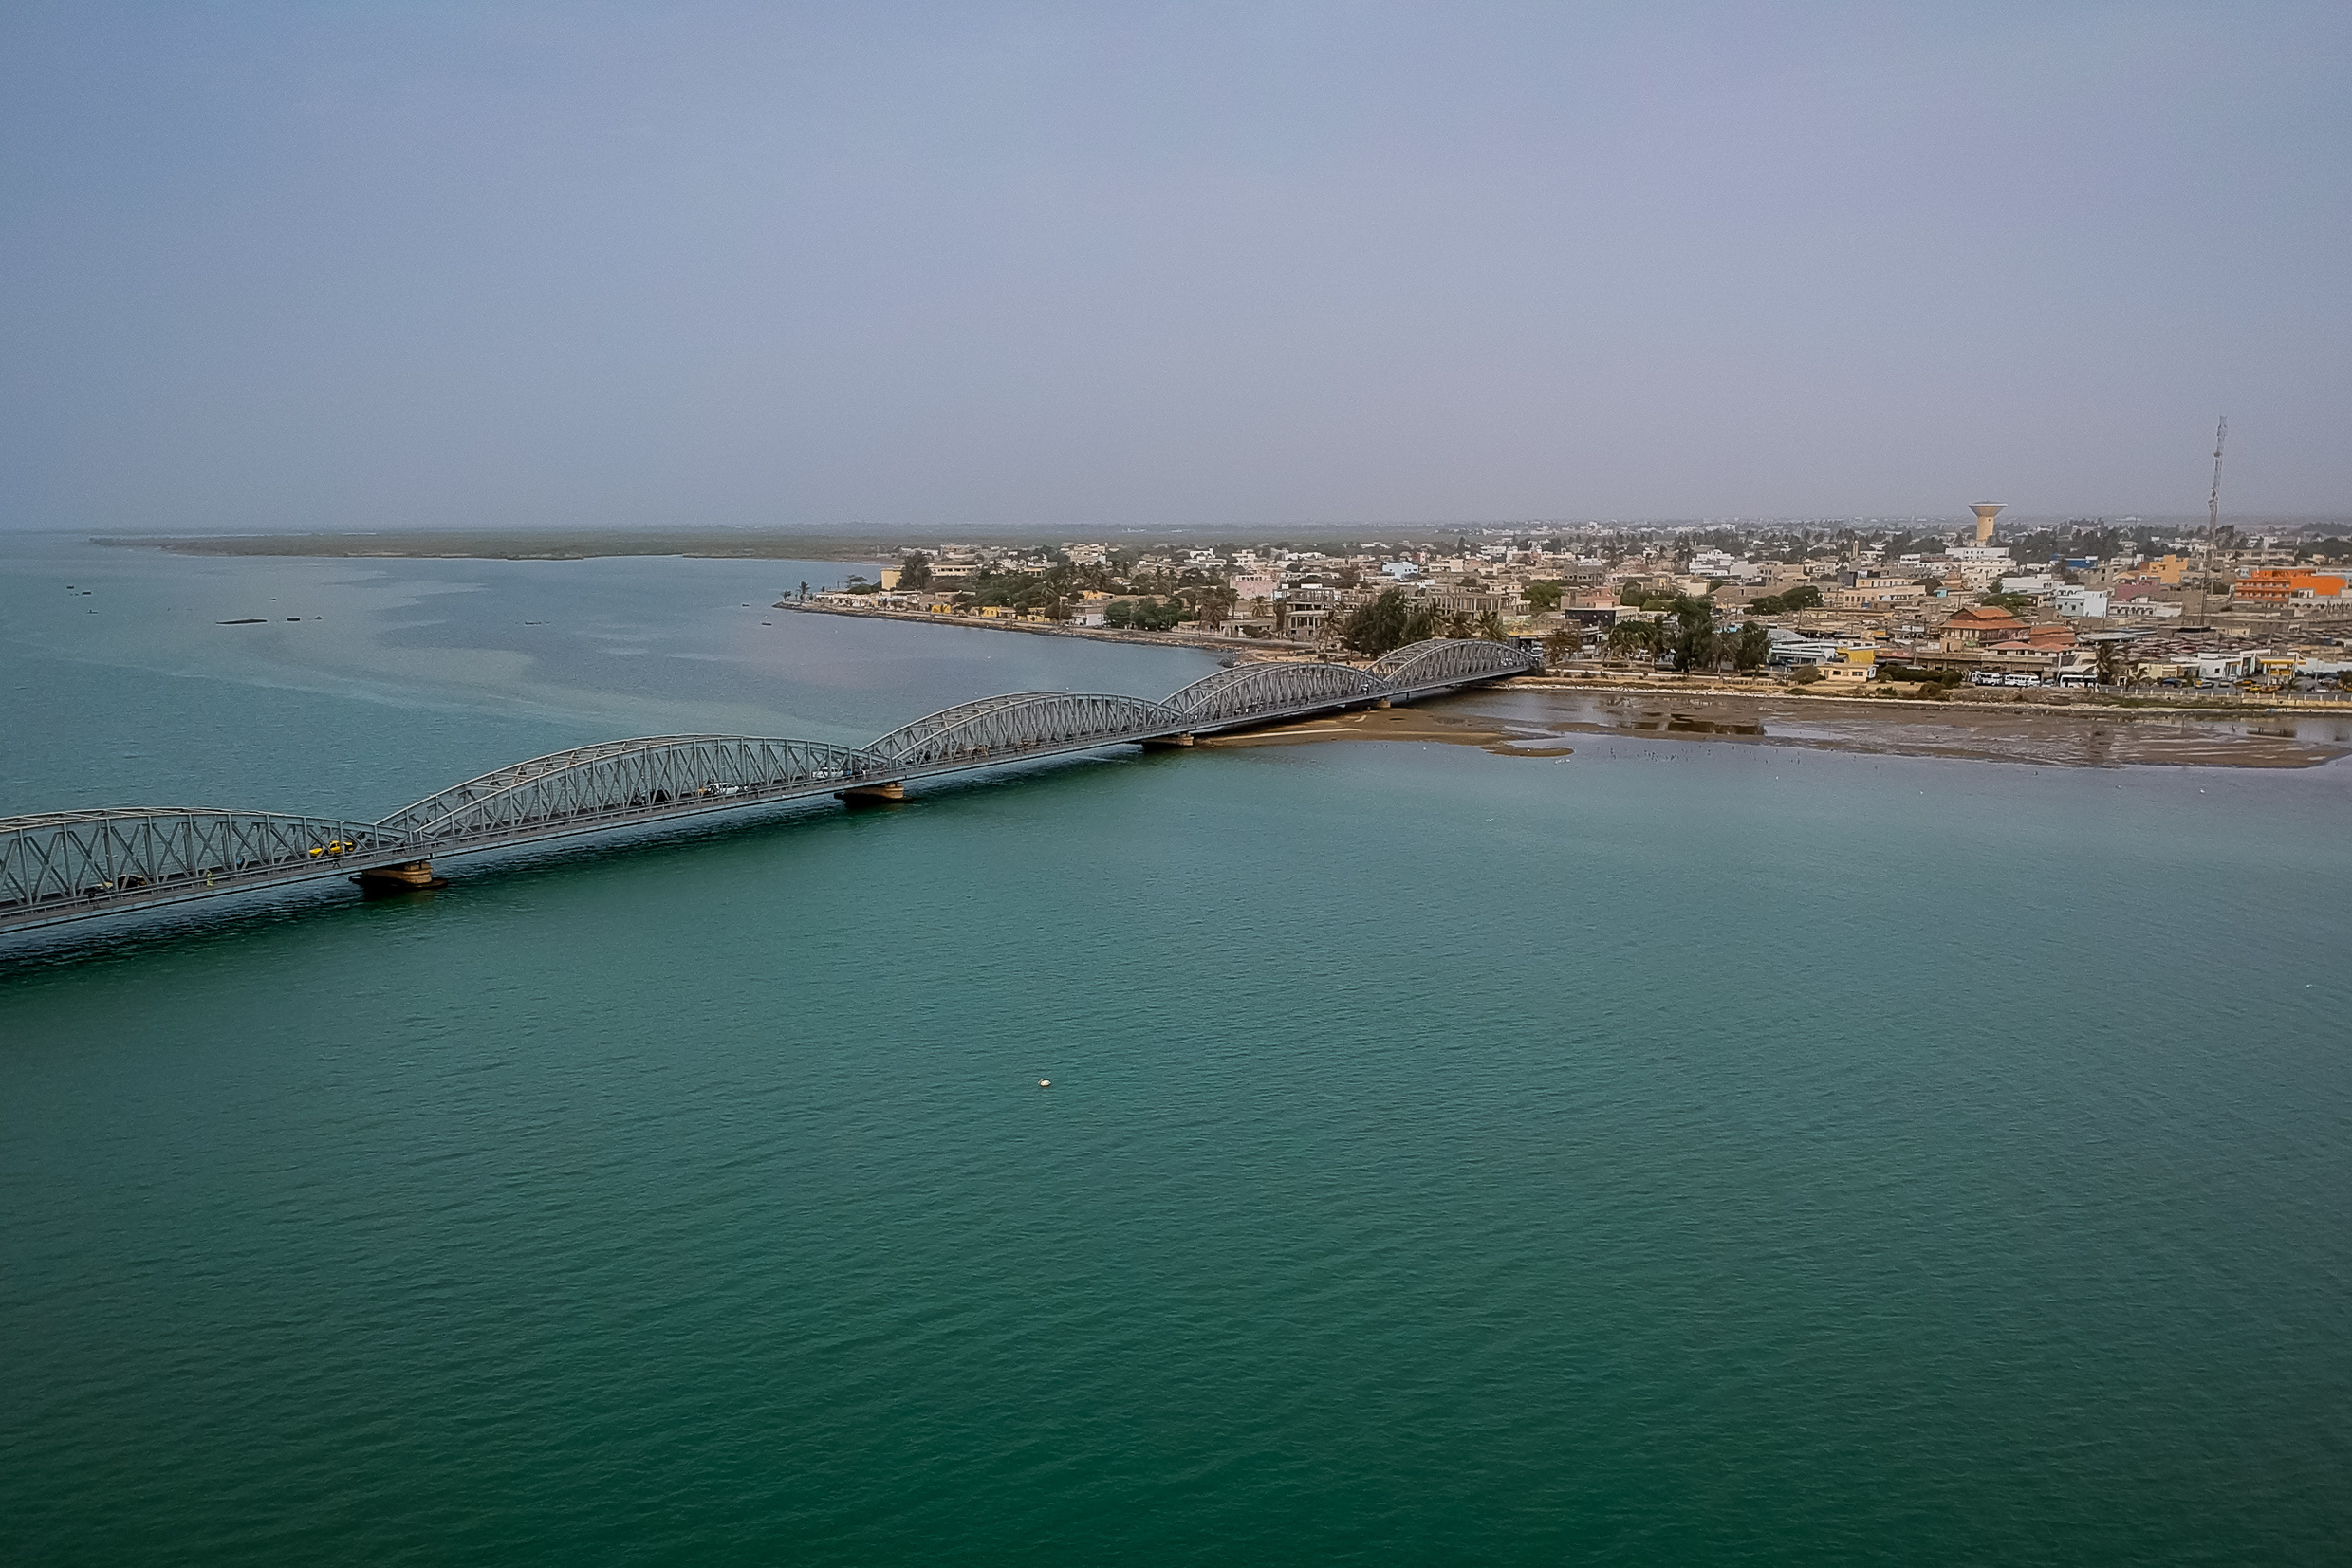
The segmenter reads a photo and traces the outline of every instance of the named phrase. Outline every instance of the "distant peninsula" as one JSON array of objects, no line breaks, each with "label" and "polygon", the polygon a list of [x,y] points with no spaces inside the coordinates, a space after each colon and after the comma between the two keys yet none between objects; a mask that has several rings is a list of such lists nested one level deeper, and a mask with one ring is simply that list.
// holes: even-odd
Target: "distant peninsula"
[{"label": "distant peninsula", "polygon": [[546,560],[559,561],[624,556],[653,556],[865,562],[894,558],[905,545],[878,538],[769,530],[673,530],[580,531],[518,529],[503,531],[412,531],[400,532],[95,537],[93,543],[105,546],[218,556]]}]

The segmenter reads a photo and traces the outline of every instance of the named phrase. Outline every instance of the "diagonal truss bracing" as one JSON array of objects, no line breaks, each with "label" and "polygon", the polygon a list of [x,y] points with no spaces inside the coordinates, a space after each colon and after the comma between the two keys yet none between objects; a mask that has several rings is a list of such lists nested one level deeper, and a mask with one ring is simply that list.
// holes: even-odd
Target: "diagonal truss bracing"
[{"label": "diagonal truss bracing", "polygon": [[806,741],[722,736],[665,736],[601,744],[538,758],[481,776],[413,803],[382,821],[380,826],[404,833],[417,846],[435,847],[478,839],[546,835],[543,830],[613,820],[666,815],[700,804],[737,803],[853,784],[886,769],[882,759],[862,750]]},{"label": "diagonal truss bracing", "polygon": [[47,814],[0,821],[0,926],[15,915],[109,900],[123,902],[168,892],[225,891],[325,873],[404,844],[403,835],[377,824],[280,814],[194,809],[168,810],[102,810]]},{"label": "diagonal truss bracing", "polygon": [[1046,749],[1061,750],[1178,733],[1188,729],[1188,714],[1171,705],[1128,696],[1090,693],[1019,693],[959,706],[921,719],[878,739],[866,748],[902,767],[922,768],[961,762],[1000,759]]}]

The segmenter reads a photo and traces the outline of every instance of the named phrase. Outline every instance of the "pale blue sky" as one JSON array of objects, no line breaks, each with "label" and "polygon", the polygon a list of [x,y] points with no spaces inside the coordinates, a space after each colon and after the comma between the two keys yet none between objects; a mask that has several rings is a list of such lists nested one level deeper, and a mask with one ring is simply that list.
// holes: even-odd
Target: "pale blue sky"
[{"label": "pale blue sky", "polygon": [[991,526],[1942,512],[1990,494],[2028,514],[2201,511],[2214,415],[2232,415],[2231,512],[2352,512],[2352,6],[2212,5],[127,5],[16,1],[0,10],[0,526],[196,529],[549,525]]}]

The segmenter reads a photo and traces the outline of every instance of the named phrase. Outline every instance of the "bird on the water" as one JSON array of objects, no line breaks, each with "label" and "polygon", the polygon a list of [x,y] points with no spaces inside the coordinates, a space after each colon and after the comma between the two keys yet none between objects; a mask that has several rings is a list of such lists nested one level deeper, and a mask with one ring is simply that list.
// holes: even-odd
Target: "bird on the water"
[{"label": "bird on the water", "polygon": [[1050,1079],[1041,1078],[1039,1080],[1039,1087],[1044,1088],[1050,1086]]}]

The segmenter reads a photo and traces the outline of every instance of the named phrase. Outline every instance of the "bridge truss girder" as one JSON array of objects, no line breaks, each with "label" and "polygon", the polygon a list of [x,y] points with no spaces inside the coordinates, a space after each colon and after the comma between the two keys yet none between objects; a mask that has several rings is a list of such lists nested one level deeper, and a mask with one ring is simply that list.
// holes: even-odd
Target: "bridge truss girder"
[{"label": "bridge truss girder", "polygon": [[404,833],[419,853],[487,839],[510,839],[519,835],[542,837],[589,826],[741,805],[847,787],[887,771],[888,764],[866,750],[783,738],[691,735],[649,737],[576,748],[504,767],[418,801],[382,820],[381,827]]},{"label": "bridge truss girder", "polygon": [[1196,726],[1249,721],[1262,715],[1287,712],[1305,708],[1370,701],[1389,693],[1389,687],[1361,669],[1326,663],[1267,663],[1244,664],[1216,672],[1172,695],[1167,704],[1191,715]]},{"label": "bridge truss girder", "polygon": [[1009,695],[958,706],[913,722],[872,742],[866,749],[907,771],[980,764],[1049,750],[1066,750],[1179,733],[1187,728],[1187,714],[1168,704],[1118,694],[1030,692]]},{"label": "bridge truss girder", "polygon": [[405,846],[405,836],[372,823],[277,813],[169,808],[78,811],[0,820],[0,925],[31,923],[339,873],[358,864],[378,862]]}]

